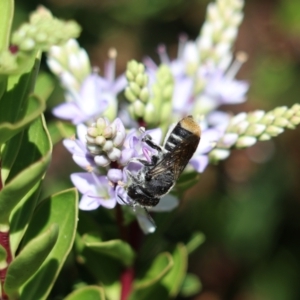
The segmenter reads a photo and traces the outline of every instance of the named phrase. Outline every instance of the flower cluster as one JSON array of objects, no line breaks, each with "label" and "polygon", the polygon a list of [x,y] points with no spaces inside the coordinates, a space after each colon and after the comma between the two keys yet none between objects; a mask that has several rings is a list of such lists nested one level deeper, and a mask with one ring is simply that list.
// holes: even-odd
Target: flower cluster
[{"label": "flower cluster", "polygon": [[[137,172],[142,166],[135,162],[139,159],[150,161],[156,150],[148,146],[143,140],[145,134],[150,135],[155,143],[160,143],[172,125],[184,116],[192,114],[202,129],[201,141],[185,172],[203,172],[208,164],[228,157],[232,148],[250,147],[258,140],[265,140],[281,133],[284,127],[291,128],[300,123],[299,104],[290,109],[280,108],[268,113],[260,111],[248,114],[242,113],[234,117],[220,110],[222,104],[235,104],[244,102],[249,86],[247,82],[235,79],[236,74],[247,59],[247,54],[238,52],[233,60],[232,46],[243,17],[242,10],[244,2],[240,0],[219,0],[209,5],[205,23],[198,38],[194,41],[188,41],[185,35],[180,37],[177,58],[171,61],[163,44],[157,48],[161,63],[158,67],[150,58],[146,58],[142,64],[135,61],[129,61],[125,74],[115,78],[115,70],[116,50],[111,49],[103,78],[98,74],[98,70],[91,71],[90,63],[84,50],[80,48],[75,40],[70,40],[66,45],[52,47],[48,56],[48,66],[59,78],[65,90],[67,102],[56,107],[53,112],[57,117],[71,121],[77,128],[77,139],[67,139],[63,143],[72,154],[74,161],[87,172],[71,174],[72,182],[83,195],[80,202],[80,208],[86,210],[96,209],[100,206],[113,209],[117,204],[135,206],[126,192],[128,172]],[[137,207],[134,211],[144,232],[153,232],[155,228],[143,210]],[[172,209],[179,203],[175,197],[168,195],[152,210],[163,211]],[[128,102],[123,104],[117,97],[122,90]]]},{"label": "flower cluster", "polygon": [[30,21],[21,25],[12,35],[10,49],[1,49],[0,54],[0,71],[9,74],[15,74],[23,70],[28,66],[28,59],[30,58],[34,61],[39,50],[40,51],[48,51],[52,45],[63,45],[70,39],[78,37],[81,30],[79,25],[73,21],[65,21],[55,18],[49,10],[42,6],[39,6],[30,16]]}]

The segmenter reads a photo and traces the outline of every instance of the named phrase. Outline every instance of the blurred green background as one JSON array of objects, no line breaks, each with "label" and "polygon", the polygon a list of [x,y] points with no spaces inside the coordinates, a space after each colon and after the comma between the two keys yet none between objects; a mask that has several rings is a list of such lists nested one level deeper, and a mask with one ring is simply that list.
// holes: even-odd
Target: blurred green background
[{"label": "blurred green background", "polygon": [[[190,256],[189,271],[198,275],[201,279],[203,287],[201,293],[191,298],[197,300],[216,300],[223,299],[246,300],[281,300],[300,299],[300,127],[294,131],[288,131],[272,141],[258,144],[247,150],[233,151],[229,159],[216,166],[211,166],[201,175],[200,182],[188,191],[180,207],[172,216],[172,221],[165,235],[169,239],[182,240],[192,231],[201,230],[206,236],[206,243]],[[158,61],[156,50],[159,43],[166,43],[171,58],[176,56],[179,33],[187,33],[190,39],[196,38],[204,19],[208,0],[56,0],[40,1],[30,0],[24,1],[18,0],[16,6],[15,27],[27,20],[29,12],[41,4],[50,9],[57,18],[74,19],[82,26],[82,34],[79,39],[80,44],[88,51],[93,65],[103,68],[109,47],[114,47],[118,50],[117,71],[120,75],[124,70],[129,59],[141,60],[146,54]],[[240,72],[238,78],[249,81],[251,85],[247,102],[242,105],[223,107],[233,113],[258,109],[269,110],[277,106],[288,105],[299,102],[300,88],[300,0],[247,0],[244,12],[245,16],[234,48],[249,53],[249,59]],[[45,181],[44,194],[49,194],[70,186],[69,175],[76,168],[70,156],[60,143],[54,147],[53,160]],[[64,99],[61,89],[57,87],[49,100],[46,118],[51,121],[51,108]],[[49,72],[43,60],[42,71]],[[167,217],[161,214],[157,219]]]}]

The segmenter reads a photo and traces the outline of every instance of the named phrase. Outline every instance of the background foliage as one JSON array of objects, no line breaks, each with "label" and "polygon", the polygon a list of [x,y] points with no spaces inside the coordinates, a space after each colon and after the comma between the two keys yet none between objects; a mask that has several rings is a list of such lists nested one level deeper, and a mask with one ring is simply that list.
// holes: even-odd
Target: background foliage
[{"label": "background foliage", "polygon": [[[164,213],[155,217],[160,230],[157,235],[143,238],[141,251],[145,260],[156,253],[160,247],[160,234],[172,242],[187,240],[191,231],[199,230],[205,234],[206,242],[189,257],[189,271],[200,276],[202,284],[202,292],[190,299],[299,299],[300,257],[300,184],[299,128],[294,131],[290,131],[269,142],[259,143],[250,149],[234,151],[230,158],[216,166],[210,166],[201,176],[199,183],[188,191],[180,207],[172,215],[172,219],[166,225]],[[195,38],[203,21],[208,1],[195,0],[159,1],[120,0],[116,1],[81,1],[77,0],[59,1],[55,0],[33,1],[16,1],[15,28],[27,19],[28,13],[41,3],[47,7],[59,18],[76,19],[83,29],[78,42],[89,52],[93,65],[103,67],[110,46],[118,49],[117,70],[123,71],[128,60],[133,58],[139,60],[147,53],[157,60],[155,49],[160,42],[166,43],[170,53],[175,55],[179,32],[186,32],[190,38]],[[299,0],[263,1],[246,1],[245,18],[240,28],[236,48],[247,52],[250,58],[239,74],[240,78],[249,80],[251,84],[248,102],[235,107],[233,113],[258,109],[269,110],[278,105],[291,105],[299,101],[300,53]],[[59,143],[54,149],[53,159],[43,187],[44,196],[71,186],[69,175],[75,168],[70,156]],[[70,292],[80,269],[72,264],[69,258],[51,294],[51,299],[56,299]],[[57,85],[47,104],[46,120],[51,120],[51,108],[63,100],[62,92]],[[99,210],[94,213],[96,218],[105,218],[106,212]],[[88,219],[84,212],[79,220]],[[43,71],[48,72],[46,66],[42,64]],[[95,288],[95,293],[102,293]]]}]

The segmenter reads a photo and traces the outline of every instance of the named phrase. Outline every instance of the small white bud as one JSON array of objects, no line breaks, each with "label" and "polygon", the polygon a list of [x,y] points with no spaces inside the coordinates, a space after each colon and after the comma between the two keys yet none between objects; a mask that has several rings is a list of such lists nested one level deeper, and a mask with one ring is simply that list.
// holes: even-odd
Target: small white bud
[{"label": "small white bud", "polygon": [[239,148],[249,147],[255,144],[257,140],[255,137],[247,136],[243,136],[241,137],[237,140],[236,147]]}]

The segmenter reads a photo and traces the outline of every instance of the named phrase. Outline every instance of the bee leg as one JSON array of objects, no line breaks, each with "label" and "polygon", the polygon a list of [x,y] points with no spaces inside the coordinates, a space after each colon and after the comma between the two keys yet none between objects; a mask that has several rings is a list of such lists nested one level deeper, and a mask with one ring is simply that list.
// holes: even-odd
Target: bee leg
[{"label": "bee leg", "polygon": [[151,158],[151,162],[148,161],[143,159],[135,158],[133,158],[129,161],[132,162],[136,162],[140,163],[145,166],[153,166],[157,163],[158,159],[156,155],[155,157],[154,154]]},{"label": "bee leg", "polygon": [[155,229],[156,227],[156,225],[154,221],[146,207],[144,207],[144,209],[146,213],[148,219],[152,224],[154,227]]},{"label": "bee leg", "polygon": [[130,206],[133,210],[134,211],[135,211],[136,203],[135,202],[131,200],[131,202],[127,201],[125,201],[119,194],[118,196],[124,204]]},{"label": "bee leg", "polygon": [[159,152],[163,152],[163,148],[159,145],[152,141],[152,139],[150,135],[145,135],[142,139],[142,141],[149,145],[152,148],[158,151]]}]

